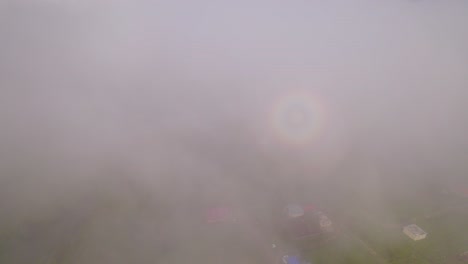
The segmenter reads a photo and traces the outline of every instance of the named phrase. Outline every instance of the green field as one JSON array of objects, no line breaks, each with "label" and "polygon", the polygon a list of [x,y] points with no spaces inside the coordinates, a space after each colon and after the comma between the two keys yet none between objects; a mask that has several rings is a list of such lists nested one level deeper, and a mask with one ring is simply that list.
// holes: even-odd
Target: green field
[{"label": "green field", "polygon": [[[429,196],[418,195],[418,199],[405,199],[405,197],[396,199],[389,199],[383,215],[364,208],[349,210],[346,214],[349,219],[349,228],[361,239],[389,263],[460,263],[456,258],[457,254],[468,250],[468,212],[467,201],[461,198],[449,195],[440,194]],[[402,226],[410,223],[416,224],[428,233],[427,238],[419,241],[413,241],[402,233]]]},{"label": "green field", "polygon": [[361,243],[351,236],[343,235],[322,245],[316,246],[305,251],[305,255],[306,259],[310,260],[314,263],[347,263],[351,264],[358,263],[385,263],[379,258],[369,253],[365,247]]},{"label": "green field", "polygon": [[[263,202],[251,204],[246,216],[260,219],[259,224],[251,219],[241,219],[236,223],[210,225],[205,223],[201,209],[195,209],[189,212],[169,212],[174,208],[160,208],[149,202],[130,198],[108,202],[92,210],[83,208],[83,213],[67,211],[0,233],[0,263],[57,263],[102,263],[113,259],[117,263],[152,263],[156,260],[161,263],[274,263],[280,258],[282,253],[292,249],[296,250],[313,263],[350,264],[357,263],[394,264],[435,264],[445,263],[462,264],[456,258],[457,254],[468,250],[468,200],[450,194],[428,192],[406,195],[381,194],[381,199],[376,202],[353,193],[344,207],[342,203],[328,203],[327,208],[337,231],[332,238],[307,240],[298,242],[290,241],[281,236],[273,226],[268,223],[274,217],[269,207],[263,206]],[[429,233],[427,239],[414,241],[402,234],[402,226],[413,222]],[[29,252],[22,258],[15,257],[15,249]],[[280,251],[273,253],[271,243],[277,244]],[[307,201],[314,201],[314,196]],[[344,200],[343,196],[336,201]],[[84,215],[80,221],[79,215]]]}]

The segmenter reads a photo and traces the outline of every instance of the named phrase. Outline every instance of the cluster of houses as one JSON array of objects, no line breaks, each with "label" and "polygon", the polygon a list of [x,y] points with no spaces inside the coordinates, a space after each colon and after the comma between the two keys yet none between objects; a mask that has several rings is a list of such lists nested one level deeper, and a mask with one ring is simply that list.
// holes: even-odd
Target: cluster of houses
[{"label": "cluster of houses", "polygon": [[331,220],[321,211],[310,205],[308,206],[303,206],[295,204],[290,204],[285,208],[285,212],[286,218],[284,222],[285,228],[287,230],[288,234],[291,239],[302,239],[322,235],[320,234],[333,232],[333,226]]},{"label": "cluster of houses", "polygon": [[[290,204],[285,206],[280,217],[279,215],[277,220],[281,223],[277,228],[281,229],[276,232],[286,234],[289,241],[293,241],[310,238],[318,237],[322,234],[333,233],[334,229],[332,222],[324,212],[318,209],[313,205],[308,205]],[[206,213],[206,222],[210,224],[242,222],[242,217],[239,217],[239,212],[230,207],[223,206],[209,208]],[[289,264],[310,264],[310,262],[305,261],[297,252],[293,253],[285,249],[279,248],[276,244],[272,244],[272,248],[277,252],[280,252],[278,259],[278,263]]]},{"label": "cluster of houses", "polygon": [[[289,232],[294,239],[298,239],[313,236],[322,233],[329,233],[334,231],[332,223],[326,214],[319,210],[314,205],[308,205],[304,206],[296,204],[289,204],[284,208],[283,221],[285,228],[289,230]],[[224,206],[214,207],[208,209],[206,213],[206,222],[210,224],[228,222],[236,222],[238,218],[232,208]]]}]

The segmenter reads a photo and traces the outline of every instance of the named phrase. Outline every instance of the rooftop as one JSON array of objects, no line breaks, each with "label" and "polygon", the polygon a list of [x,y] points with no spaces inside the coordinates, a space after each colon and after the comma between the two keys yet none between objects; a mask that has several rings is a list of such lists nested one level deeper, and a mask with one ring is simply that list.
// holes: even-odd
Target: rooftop
[{"label": "rooftop", "polygon": [[415,235],[426,235],[427,233],[418,226],[415,224],[411,224],[409,225],[404,227],[404,229],[405,229]]}]

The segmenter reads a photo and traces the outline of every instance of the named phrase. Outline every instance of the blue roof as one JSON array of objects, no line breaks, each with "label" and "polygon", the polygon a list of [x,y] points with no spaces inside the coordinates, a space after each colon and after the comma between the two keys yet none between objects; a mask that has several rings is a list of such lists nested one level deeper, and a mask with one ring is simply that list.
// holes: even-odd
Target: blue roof
[{"label": "blue roof", "polygon": [[287,263],[288,264],[300,264],[300,260],[298,256],[288,256]]}]

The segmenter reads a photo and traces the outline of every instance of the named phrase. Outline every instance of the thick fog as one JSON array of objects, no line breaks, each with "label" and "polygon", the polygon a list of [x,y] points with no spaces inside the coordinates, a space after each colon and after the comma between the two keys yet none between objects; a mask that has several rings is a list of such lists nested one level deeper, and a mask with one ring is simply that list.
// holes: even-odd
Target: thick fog
[{"label": "thick fog", "polygon": [[[408,0],[379,1],[151,1],[1,0],[0,8],[0,234],[4,239],[0,258],[7,263],[40,263],[50,257],[71,263],[213,263],[229,253],[194,248],[188,237],[195,237],[205,207],[228,204],[242,209],[247,219],[252,218],[248,210],[260,210],[303,199],[327,206],[365,205],[385,213],[384,188],[390,185],[396,193],[425,182],[443,185],[456,183],[467,174],[468,126],[468,3],[464,1]],[[307,123],[302,133],[292,126],[295,104],[309,113],[305,118],[299,113],[297,122]],[[363,199],[349,199],[347,190],[351,190]]]}]

